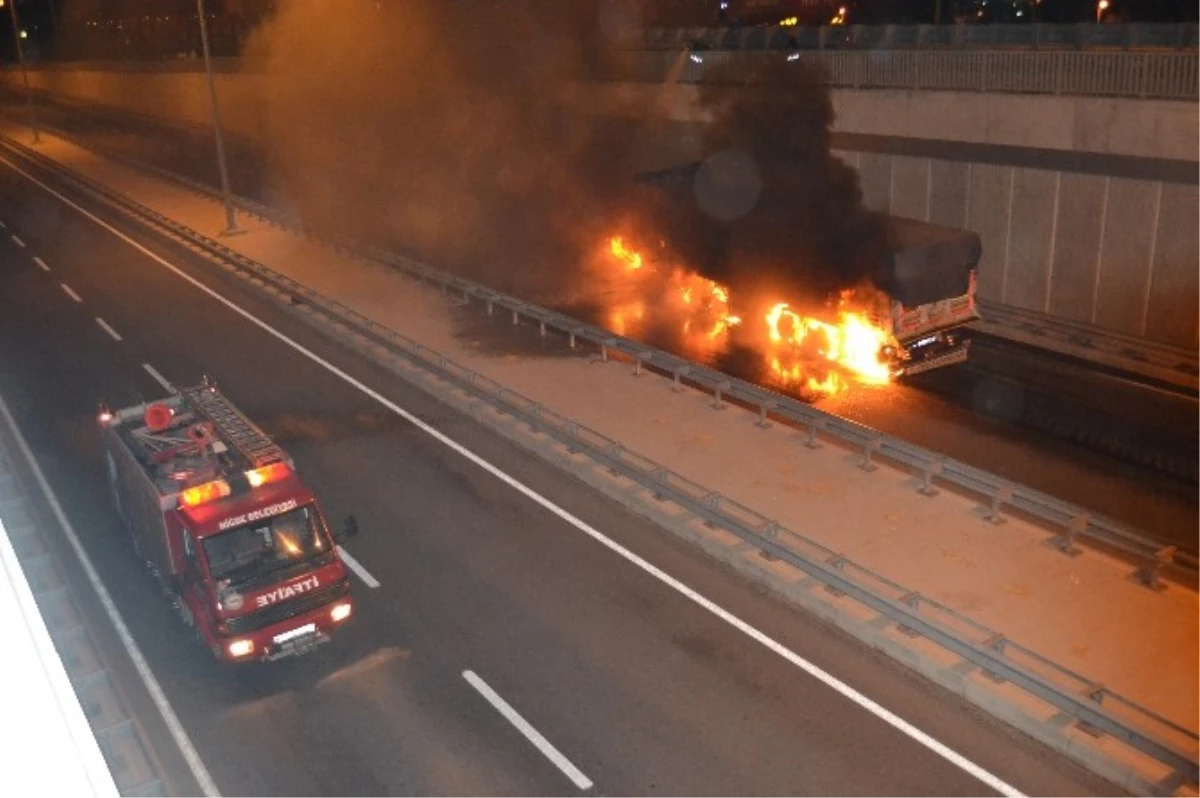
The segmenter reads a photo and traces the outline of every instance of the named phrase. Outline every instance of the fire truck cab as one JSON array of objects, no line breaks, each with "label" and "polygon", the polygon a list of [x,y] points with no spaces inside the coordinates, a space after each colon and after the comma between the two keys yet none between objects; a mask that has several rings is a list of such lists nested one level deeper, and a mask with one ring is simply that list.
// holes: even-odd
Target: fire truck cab
[{"label": "fire truck cab", "polygon": [[315,498],[295,470],[292,459],[244,415],[207,379],[198,387],[180,390],[166,399],[114,411],[102,406],[99,414],[108,480],[114,507],[127,526],[135,551],[158,579],[185,622],[217,660],[228,662],[271,660],[308,653],[329,640],[354,611],[348,576],[336,543],[358,531],[352,515],[337,535],[331,533]]}]

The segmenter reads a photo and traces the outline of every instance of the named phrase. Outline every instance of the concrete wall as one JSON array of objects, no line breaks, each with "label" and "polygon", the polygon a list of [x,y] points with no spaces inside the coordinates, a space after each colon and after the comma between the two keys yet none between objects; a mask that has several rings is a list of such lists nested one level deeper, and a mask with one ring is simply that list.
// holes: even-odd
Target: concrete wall
[{"label": "concrete wall", "polygon": [[[836,115],[834,130],[838,132],[1012,146],[1196,161],[1200,124],[1196,102],[973,92],[834,89],[831,94]],[[642,115],[655,107],[669,119],[681,122],[708,122],[708,118],[697,102],[697,85],[686,84],[667,87],[644,84],[609,83],[573,85],[568,97],[580,110],[610,114]]]},{"label": "concrete wall", "polygon": [[[832,92],[838,132],[1196,161],[1200,126],[1196,103],[1110,98],[975,93],[837,89]],[[33,87],[62,96],[115,107],[143,115],[196,124],[208,124],[208,102],[202,73],[191,71],[156,72],[144,69],[112,71],[57,68],[31,71]],[[564,88],[564,100],[583,112],[643,116],[652,108],[660,108],[667,119],[678,122],[708,122],[697,102],[697,86],[682,84],[667,88],[644,84],[575,84]],[[234,61],[217,74],[223,119],[232,132],[251,138],[257,138],[262,130],[261,98],[270,96],[272,76],[259,70],[240,74]],[[4,70],[0,79],[19,86],[19,72]]]},{"label": "concrete wall", "polygon": [[859,170],[867,206],[902,217],[972,229],[979,233],[984,244],[979,287],[983,298],[1141,338],[1191,347],[1198,345],[1200,278],[1200,191],[1196,185],[877,153],[842,151],[837,155]]}]

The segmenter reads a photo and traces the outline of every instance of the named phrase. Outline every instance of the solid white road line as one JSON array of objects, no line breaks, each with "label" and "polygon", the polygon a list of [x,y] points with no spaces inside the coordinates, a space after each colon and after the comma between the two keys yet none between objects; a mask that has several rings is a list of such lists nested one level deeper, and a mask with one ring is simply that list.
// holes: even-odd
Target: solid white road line
[{"label": "solid white road line", "polygon": [[576,767],[481,678],[472,671],[467,670],[462,673],[464,679],[476,690],[554,764],[581,790],[589,790],[594,783]]},{"label": "solid white road line", "polygon": [[33,259],[36,264],[44,271],[49,272],[50,268],[40,257],[36,256]]},{"label": "solid white road line", "polygon": [[354,557],[349,554],[344,547],[337,545],[338,551],[344,563],[365,583],[372,589],[380,587],[380,582],[373,577]]},{"label": "solid white road line", "polygon": [[99,326],[117,342],[121,342],[123,339],[106,321],[99,317],[96,317],[95,320]]},{"label": "solid white road line", "polygon": [[262,330],[362,392],[427,434],[615,553],[774,652],[789,662],[894,728],[1003,795],[1023,798],[1023,794],[1004,781],[805,659],[600,532],[591,526],[331,363],[319,356],[158,255],[54,189],[5,159],[0,158],[9,167],[84,216]]},{"label": "solid white road line", "polygon": [[174,393],[174,386],[149,363],[143,363],[143,369],[165,389],[169,393]]},{"label": "solid white road line", "polygon": [[65,283],[60,283],[62,290],[77,303],[82,303],[82,297],[75,292],[70,286]]},{"label": "solid white road line", "polygon": [[40,488],[75,554],[78,558],[86,576],[125,649],[203,794],[215,798],[219,798],[220,794],[208,771],[170,704],[165,694],[83,547],[79,539],[2,396],[0,396],[0,411],[22,454],[28,463]]},{"label": "solid white road line", "polygon": [[20,248],[25,248],[26,246],[25,242],[21,238],[14,234],[10,236],[10,237],[14,244],[15,244]]}]

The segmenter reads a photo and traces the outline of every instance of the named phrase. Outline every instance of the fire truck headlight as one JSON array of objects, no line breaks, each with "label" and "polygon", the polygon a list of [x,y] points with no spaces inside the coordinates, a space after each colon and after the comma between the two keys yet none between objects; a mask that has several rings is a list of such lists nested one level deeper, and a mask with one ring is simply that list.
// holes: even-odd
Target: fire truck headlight
[{"label": "fire truck headlight", "polygon": [[252,640],[246,639],[239,639],[228,644],[227,649],[231,657],[242,657],[251,654],[254,649],[254,644]]},{"label": "fire truck headlight", "polygon": [[343,621],[351,615],[352,609],[352,605],[347,602],[336,604],[331,610],[330,615],[332,621],[337,622]]}]

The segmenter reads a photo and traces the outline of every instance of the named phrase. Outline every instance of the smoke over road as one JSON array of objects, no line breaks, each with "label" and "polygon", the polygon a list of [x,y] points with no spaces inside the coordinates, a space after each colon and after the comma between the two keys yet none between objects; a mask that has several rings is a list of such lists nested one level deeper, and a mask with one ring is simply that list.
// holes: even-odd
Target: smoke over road
[{"label": "smoke over road", "polygon": [[554,102],[564,83],[601,50],[599,33],[617,26],[612,3],[532,0],[487,3],[464,0],[339,0],[335,3],[290,0],[256,34],[246,52],[277,76],[278,89],[265,102],[263,113],[277,190],[312,223],[361,237],[395,242],[397,247],[496,288],[535,298],[567,279],[581,252],[600,238],[623,187],[623,145],[607,143],[585,118],[565,116]]},{"label": "smoke over road", "polygon": [[818,69],[780,58],[748,72],[735,63],[713,65],[700,89],[699,103],[714,119],[704,132],[705,161],[667,180],[669,201],[648,196],[646,210],[681,255],[709,278],[734,285],[803,292],[814,299],[876,279],[886,251],[882,218],[864,209],[857,173],[830,153],[830,136],[834,115],[829,92]]},{"label": "smoke over road", "polygon": [[[631,151],[638,136],[671,134],[647,121],[614,137],[612,125],[596,117],[564,111],[558,102],[564,83],[608,56],[614,38],[638,25],[629,0],[516,0],[489,4],[470,0],[340,0],[336,3],[286,0],[250,41],[245,54],[272,73],[275,88],[261,109],[277,192],[312,225],[391,245],[495,288],[537,300],[586,295],[593,272],[585,265],[616,227],[632,224],[646,240],[666,239],[672,256],[710,277],[731,284],[803,287],[815,297],[859,282],[881,258],[879,226],[862,210],[856,173],[829,155],[832,103],[818,76],[796,63],[773,63],[751,78],[770,87],[732,91],[727,82],[704,86],[699,99],[716,120],[704,135],[707,158],[677,201],[634,183]],[[733,81],[716,66],[713,77]]]}]

